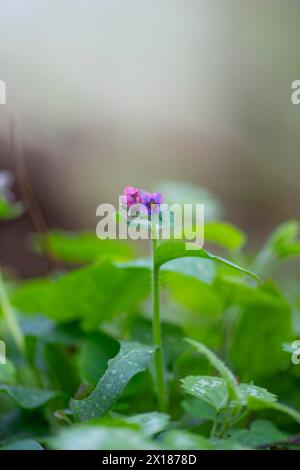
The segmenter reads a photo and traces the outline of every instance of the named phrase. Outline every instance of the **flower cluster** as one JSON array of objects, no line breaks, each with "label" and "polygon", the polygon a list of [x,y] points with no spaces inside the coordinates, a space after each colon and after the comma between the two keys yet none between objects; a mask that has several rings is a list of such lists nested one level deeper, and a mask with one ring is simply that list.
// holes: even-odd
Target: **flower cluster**
[{"label": "flower cluster", "polygon": [[162,193],[156,192],[152,194],[143,190],[129,186],[124,187],[123,202],[127,205],[127,209],[135,205],[140,205],[140,213],[151,214],[158,213],[160,210],[160,206],[163,201],[163,197]]}]

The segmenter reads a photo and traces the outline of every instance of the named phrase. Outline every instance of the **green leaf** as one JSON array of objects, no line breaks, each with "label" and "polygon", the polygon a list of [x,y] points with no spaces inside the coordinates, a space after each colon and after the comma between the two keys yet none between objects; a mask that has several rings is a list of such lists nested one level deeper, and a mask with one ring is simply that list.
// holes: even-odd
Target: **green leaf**
[{"label": "green leaf", "polygon": [[169,423],[170,416],[164,413],[156,412],[147,412],[149,413],[144,413],[131,416],[124,416],[113,413],[113,417],[117,417],[125,422],[136,424],[140,427],[145,435],[151,437],[161,432],[166,429]]},{"label": "green leaf", "polygon": [[31,439],[21,439],[23,440],[19,440],[13,441],[0,448],[0,450],[44,450],[43,448],[38,442]]},{"label": "green leaf", "polygon": [[[161,285],[167,288],[171,293],[175,300],[196,312],[210,315],[221,313],[222,305],[222,300],[218,294],[213,284],[217,276],[217,272],[215,264],[208,260],[202,258],[201,262],[196,258],[183,258],[179,259],[175,259],[163,265],[160,270]],[[150,277],[150,272],[152,265],[150,258],[141,258],[136,260],[120,264],[120,267],[131,267],[144,269],[148,269]]]},{"label": "green leaf", "polygon": [[38,346],[39,362],[47,372],[47,380],[46,384],[50,387],[56,390],[63,390],[67,396],[71,396],[76,392],[78,385],[78,377],[76,363],[74,355],[72,352],[72,345],[71,349],[60,344],[54,343],[46,343],[43,348]]},{"label": "green leaf", "polygon": [[204,355],[215,369],[217,369],[221,376],[225,379],[228,389],[230,399],[235,399],[239,401],[240,400],[240,396],[237,382],[233,374],[229,368],[209,349],[203,344],[199,342],[190,339],[186,339],[186,341],[197,349],[197,351]]},{"label": "green leaf", "polygon": [[107,370],[98,383],[94,391],[86,398],[82,400],[71,400],[71,409],[78,420],[83,421],[94,418],[103,416],[119,398],[127,384],[133,376],[147,368],[151,356],[153,352],[153,348],[133,342],[121,342],[121,347],[119,352],[115,358],[109,361]]},{"label": "green leaf", "polygon": [[102,322],[109,320],[114,316],[132,309],[138,305],[150,293],[150,271],[144,268],[115,265],[108,261],[104,261],[68,273],[54,280],[43,280],[39,279],[24,283],[12,293],[11,301],[20,311],[30,313],[41,313],[60,322],[80,319],[86,328],[92,329]]},{"label": "green leaf", "polygon": [[[173,272],[161,272],[161,285],[166,287],[176,301],[191,310],[197,313],[199,322],[203,317],[203,315],[219,315],[222,311],[222,300],[216,291],[216,289],[212,286],[207,285],[195,278],[177,273]],[[185,320],[183,314],[178,318],[185,323]]]},{"label": "green leaf", "polygon": [[228,391],[227,386],[225,380],[217,377],[203,376],[190,376],[182,379],[182,386],[185,392],[199,399],[204,401],[213,407],[218,412],[223,409],[228,405]]},{"label": "green leaf", "polygon": [[48,439],[47,443],[50,448],[58,450],[119,450],[158,449],[157,445],[144,435],[138,425],[128,423],[120,420],[108,419],[99,419],[84,423],[76,424],[70,427],[62,429],[54,436]]},{"label": "green leaf", "polygon": [[41,315],[36,314],[36,315],[23,316],[20,318],[20,322],[23,332],[26,337],[39,338],[44,343],[61,344],[67,346],[75,346],[83,336],[83,333],[80,329],[78,322],[75,321],[66,323],[58,324],[51,320]]},{"label": "green leaf", "polygon": [[[162,334],[162,340],[164,347],[164,359],[167,368],[172,367],[173,363],[182,352],[188,348],[182,341],[183,332],[181,328],[172,323],[163,322],[161,326]],[[152,321],[139,317],[133,317],[129,322],[128,327],[131,331],[130,340],[140,342],[144,344],[152,344]]]},{"label": "green leaf", "polygon": [[168,273],[174,273],[179,274],[188,278],[192,278],[202,282],[204,284],[208,285],[212,285],[217,276],[217,270],[215,264],[210,261],[211,260],[202,259],[200,263],[197,258],[182,258],[178,259],[175,259],[168,262],[161,267],[161,274]]},{"label": "green leaf", "polygon": [[211,441],[213,445],[213,450],[239,450],[237,451],[246,450],[252,450],[250,446],[248,445],[243,445],[238,442],[231,441],[227,439],[212,439]]},{"label": "green leaf", "polygon": [[184,227],[181,233],[181,239],[193,240],[195,233],[200,233],[204,232],[205,243],[209,242],[222,247],[226,249],[231,251],[241,249],[246,242],[246,237],[244,233],[239,229],[231,224],[225,222],[217,221],[212,221],[208,222],[205,222],[204,226],[198,225],[194,225],[191,223],[190,227]]},{"label": "green leaf", "polygon": [[294,409],[287,405],[277,402],[275,403],[271,403],[273,404],[269,407],[271,408],[278,411],[283,413],[287,415],[300,424],[300,412]]},{"label": "green leaf", "polygon": [[230,250],[236,250],[242,248],[246,242],[246,236],[241,230],[234,226],[228,223],[218,221],[214,221],[205,223],[204,229],[205,233],[205,242],[212,242]]},{"label": "green leaf", "polygon": [[253,277],[257,280],[259,280],[257,275],[233,263],[215,255],[209,253],[203,249],[199,248],[195,249],[195,245],[191,243],[186,243],[182,241],[167,241],[161,243],[158,247],[155,252],[155,264],[157,268],[159,268],[166,263],[174,259],[187,257],[196,258],[209,259],[209,260],[224,264],[233,269]]},{"label": "green leaf", "polygon": [[263,285],[260,290],[273,295],[274,303],[262,303],[253,298],[253,303],[245,306],[238,311],[237,322],[231,338],[231,343],[229,353],[230,362],[237,373],[243,381],[255,379],[265,378],[283,370],[289,366],[290,359],[285,352],[282,351],[281,343],[290,342],[292,338],[291,312],[289,306],[278,290],[273,286],[269,285]]},{"label": "green leaf", "polygon": [[10,203],[4,198],[0,196],[0,219],[9,220],[16,218],[21,215],[24,210],[22,203],[18,202]]},{"label": "green leaf", "polygon": [[[215,264],[206,259],[202,259],[200,264],[198,258],[182,258],[180,259],[174,259],[165,264],[161,268],[161,273],[174,273],[183,275],[188,277],[192,277],[204,283],[204,284],[211,285],[217,276],[217,272]],[[126,262],[117,264],[122,268],[138,268],[152,270],[152,260],[149,256],[148,258],[140,258]]]},{"label": "green leaf", "polygon": [[[229,395],[225,379],[217,377],[203,376],[189,376],[182,380],[183,388],[185,392],[204,401],[215,408],[218,412],[228,406]],[[256,410],[267,408],[273,408],[277,400],[276,396],[265,389],[251,384],[243,384],[238,385],[238,392],[240,403],[249,409]]]},{"label": "green leaf", "polygon": [[[57,230],[50,232],[47,236],[47,247],[51,255],[65,262],[70,263],[82,264],[96,261],[99,258],[103,256],[115,260],[126,260],[132,257],[133,251],[132,246],[128,243],[117,240],[106,239],[102,240],[98,239],[95,233],[89,232],[65,232]],[[41,251],[40,239],[36,234],[32,240],[34,248],[39,252]]]},{"label": "green leaf", "polygon": [[259,285],[253,285],[245,284],[242,279],[239,278],[226,276],[218,279],[216,285],[218,295],[222,297],[227,305],[233,304],[234,305],[239,305],[245,307],[248,305],[256,309],[261,309],[265,306],[273,307],[277,308],[282,306],[283,301],[282,296],[278,295],[278,290],[271,280]]},{"label": "green leaf", "polygon": [[0,383],[13,384],[17,383],[16,382],[16,369],[14,365],[10,360],[6,359],[6,363],[2,364],[0,360]]},{"label": "green leaf", "polygon": [[214,421],[216,417],[216,411],[214,407],[201,399],[197,398],[194,398],[182,401],[182,406],[184,410],[192,419],[209,420]]},{"label": "green leaf", "polygon": [[255,410],[263,408],[268,408],[269,406],[277,401],[277,397],[273,394],[269,392],[265,389],[251,384],[240,384],[239,388],[240,390],[242,399],[249,409]]},{"label": "green leaf", "polygon": [[[189,394],[207,403],[212,406],[218,411],[222,410],[228,402],[229,397],[225,379],[216,377],[200,376],[189,376],[182,380],[184,390]],[[243,384],[238,385],[238,394],[241,404],[250,410],[271,409],[285,413],[297,422],[300,423],[300,413],[296,410],[284,404],[277,402],[277,397],[263,388],[250,384],[241,383]]]},{"label": "green leaf", "polygon": [[[21,311],[31,313],[39,312],[60,322],[70,321],[76,319],[81,319],[84,325],[90,329],[122,312],[133,309],[150,293],[150,282],[151,268],[148,260],[141,259],[132,262],[113,264],[108,261],[79,269],[53,280],[47,280],[39,279],[23,283],[12,292],[12,303]],[[207,313],[219,313],[221,309],[221,301],[211,285],[216,274],[214,264],[204,259],[200,263],[191,258],[182,260],[182,267],[175,259],[161,268],[162,283],[171,290],[176,298],[195,310]],[[199,291],[203,294],[199,297]]]},{"label": "green leaf", "polygon": [[300,254],[300,239],[299,241],[296,239],[299,234],[300,230],[300,225],[299,221],[295,220],[291,220],[280,225],[271,235],[267,242],[267,246],[270,251],[275,251],[278,255],[282,257],[286,257],[290,256],[294,254]]},{"label": "green leaf", "polygon": [[108,360],[115,356],[119,349],[119,345],[117,341],[101,332],[95,332],[86,336],[82,341],[78,358],[78,362],[81,380],[85,383],[95,386],[106,370]]},{"label": "green leaf", "polygon": [[253,262],[254,269],[259,272],[265,271],[274,267],[278,261],[291,257],[298,256],[300,255],[300,240],[297,239],[300,231],[300,223],[296,220],[290,220],[278,226],[270,236],[262,249],[255,258]]},{"label": "green leaf", "polygon": [[230,441],[238,442],[243,445],[248,446],[255,448],[262,446],[266,447],[274,442],[285,440],[289,435],[281,431],[271,422],[267,420],[255,420],[250,425],[250,429],[238,429],[231,431]]},{"label": "green leaf", "polygon": [[52,399],[60,395],[60,392],[38,389],[29,388],[24,386],[18,385],[12,385],[0,384],[0,390],[10,396],[21,408],[28,409],[32,409],[37,408],[43,405]]},{"label": "green leaf", "polygon": [[200,435],[195,434],[187,431],[173,430],[174,431],[165,432],[162,436],[161,441],[163,448],[167,449],[178,450],[212,450],[213,446],[208,440],[208,439]]}]

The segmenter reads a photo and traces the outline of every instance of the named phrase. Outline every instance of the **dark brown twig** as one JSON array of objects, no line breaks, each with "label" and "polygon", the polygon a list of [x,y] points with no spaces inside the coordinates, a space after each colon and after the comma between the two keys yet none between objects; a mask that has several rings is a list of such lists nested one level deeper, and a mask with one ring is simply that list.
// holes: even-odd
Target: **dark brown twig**
[{"label": "dark brown twig", "polygon": [[40,234],[43,253],[44,255],[50,271],[57,270],[59,266],[57,262],[49,254],[50,250],[49,249],[48,228],[45,220],[30,183],[27,172],[23,152],[22,141],[18,133],[17,122],[11,118],[9,120],[9,128],[11,151],[15,164],[17,181],[23,198],[36,232]]}]

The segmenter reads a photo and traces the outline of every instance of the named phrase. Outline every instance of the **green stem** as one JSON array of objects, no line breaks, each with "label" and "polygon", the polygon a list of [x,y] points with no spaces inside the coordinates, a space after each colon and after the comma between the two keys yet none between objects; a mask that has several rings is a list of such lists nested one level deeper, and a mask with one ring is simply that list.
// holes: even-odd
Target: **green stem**
[{"label": "green stem", "polygon": [[160,411],[166,411],[167,407],[167,398],[165,376],[164,363],[161,334],[160,315],[159,281],[159,269],[155,265],[155,250],[157,245],[157,241],[155,237],[155,231],[152,235],[152,254],[153,258],[152,281],[153,316],[153,343],[155,347],[155,364],[156,386],[157,397],[159,405]]},{"label": "green stem", "polygon": [[24,337],[17,320],[7,294],[5,287],[1,270],[0,271],[0,303],[3,313],[5,319],[8,327],[15,342],[21,353],[25,353],[25,342]]},{"label": "green stem", "polygon": [[217,433],[218,423],[218,414],[216,414],[213,424],[210,434],[211,439],[212,438],[215,437]]}]

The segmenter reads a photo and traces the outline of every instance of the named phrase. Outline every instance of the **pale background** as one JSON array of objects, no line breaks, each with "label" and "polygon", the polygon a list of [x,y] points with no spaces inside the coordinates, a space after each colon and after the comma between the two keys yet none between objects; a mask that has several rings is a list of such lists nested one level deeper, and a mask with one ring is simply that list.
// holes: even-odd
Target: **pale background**
[{"label": "pale background", "polygon": [[[0,167],[14,170],[8,146],[7,118],[10,113],[15,115],[21,128],[26,152],[26,160],[32,184],[50,227],[96,229],[95,209],[100,202],[115,202],[124,185],[131,184],[151,190],[160,179],[180,179],[202,185],[215,192],[226,208],[225,217],[247,231],[250,236],[250,246],[257,246],[268,232],[278,223],[290,217],[299,217],[300,175],[300,108],[291,104],[291,82],[300,78],[300,2],[295,0],[84,0],[0,0],[0,77],[7,85],[7,106],[0,106]],[[26,216],[13,223],[2,223],[0,227],[0,259],[23,276],[43,272],[43,265],[24,248],[24,235],[31,230],[31,223]]]}]

